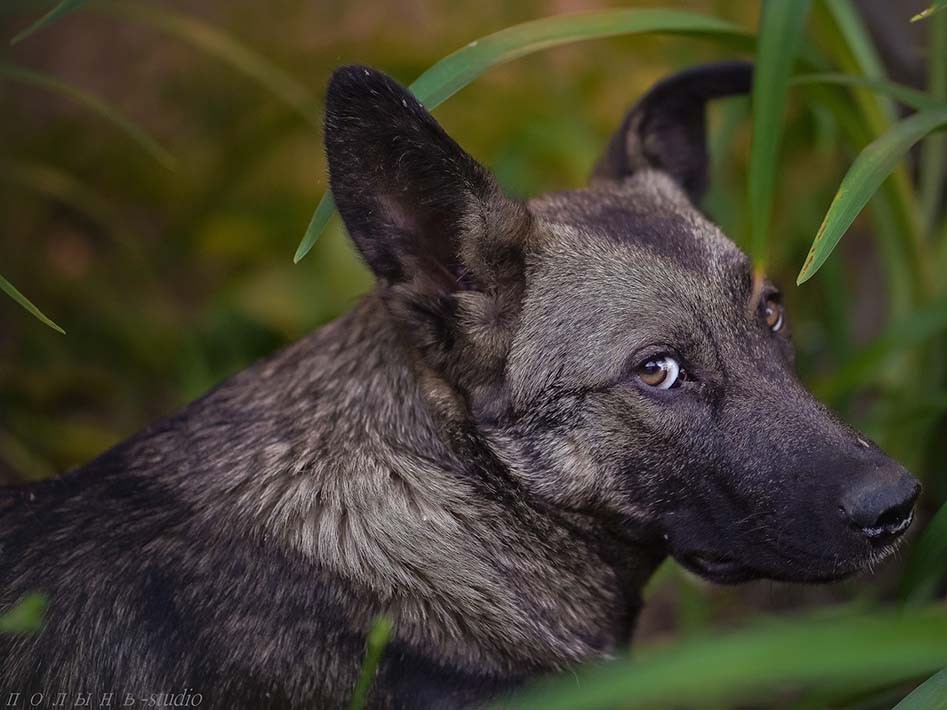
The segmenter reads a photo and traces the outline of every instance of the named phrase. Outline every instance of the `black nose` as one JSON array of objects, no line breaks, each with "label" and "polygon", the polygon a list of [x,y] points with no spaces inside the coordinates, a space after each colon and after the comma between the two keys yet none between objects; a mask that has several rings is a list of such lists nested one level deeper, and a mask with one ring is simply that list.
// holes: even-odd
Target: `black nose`
[{"label": "black nose", "polygon": [[853,487],[843,498],[841,508],[851,525],[863,532],[870,540],[887,541],[905,531],[910,525],[913,519],[913,507],[921,489],[920,484],[902,468],[893,480],[889,477],[882,477],[882,480],[869,479]]}]

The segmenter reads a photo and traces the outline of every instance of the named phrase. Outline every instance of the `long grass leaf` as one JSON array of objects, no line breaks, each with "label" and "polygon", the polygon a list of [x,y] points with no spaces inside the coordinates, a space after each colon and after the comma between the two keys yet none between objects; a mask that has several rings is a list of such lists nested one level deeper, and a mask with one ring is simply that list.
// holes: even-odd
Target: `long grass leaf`
[{"label": "long grass leaf", "polygon": [[35,317],[46,325],[60,333],[65,334],[64,330],[44,314],[28,299],[8,281],[0,274],[0,289]]},{"label": "long grass leaf", "polygon": [[[886,253],[903,252],[905,256],[894,260],[886,258],[883,262],[892,291],[892,313],[899,314],[907,312],[917,300],[923,299],[931,288],[931,274],[923,255],[922,240],[923,227],[920,207],[913,182],[906,167],[898,166],[887,181],[874,211],[875,233],[880,249]],[[849,74],[862,75],[870,79],[883,80],[887,78],[886,71],[874,42],[853,0],[825,0],[816,4],[812,31],[826,48],[837,66]],[[858,110],[854,114],[855,124],[867,130],[867,139],[855,142],[856,149],[860,150],[872,140],[888,131],[898,119],[896,108],[888,98],[857,87],[851,95]],[[839,120],[846,131],[852,122]]]},{"label": "long grass leaf", "polygon": [[0,633],[34,633],[41,628],[47,603],[45,595],[38,593],[31,593],[21,599],[14,607],[0,615]]},{"label": "long grass leaf", "polygon": [[410,89],[425,106],[431,110],[491,68],[539,51],[578,41],[633,34],[654,33],[684,35],[705,35],[724,39],[747,48],[751,39],[744,30],[724,20],[688,11],[645,9],[627,9],[568,14],[527,22],[507,28],[475,41],[435,63],[410,85]]},{"label": "long grass leaf", "polygon": [[62,0],[43,16],[26,28],[17,34],[11,41],[12,46],[22,41],[34,33],[68,14],[73,12],[86,2],[86,0]]},{"label": "long grass leaf", "polygon": [[929,133],[947,125],[947,108],[927,109],[899,122],[886,133],[874,141],[861,152],[844,178],[818,231],[804,265],[797,279],[797,284],[801,284],[813,276],[828,257],[860,211],[879,188],[912,146]]},{"label": "long grass leaf", "polygon": [[910,21],[913,22],[919,21],[927,18],[934,14],[947,8],[947,0],[935,0],[930,6],[921,12],[913,16]]},{"label": "long grass leaf", "polygon": [[331,218],[335,211],[335,206],[334,197],[328,190],[321,199],[310,221],[305,234],[294,255],[294,263],[298,263],[311,250],[319,236]]},{"label": "long grass leaf", "polygon": [[[830,19],[821,30],[825,32],[835,32],[839,41],[834,38],[830,42],[836,54],[842,54],[838,57],[840,65],[868,78],[882,80],[887,79],[887,73],[874,41],[860,13],[852,0],[824,0],[821,4]],[[875,120],[883,118],[889,124],[898,118],[892,103],[877,96],[872,98],[873,107],[867,106],[867,97],[859,97],[859,103],[874,114]],[[848,57],[843,55],[847,50]],[[816,20],[822,17],[817,15]]]},{"label": "long grass leaf", "polygon": [[940,607],[899,613],[874,610],[863,614],[761,622],[745,630],[724,635],[694,637],[673,647],[642,654],[639,659],[586,668],[532,689],[501,706],[518,710],[590,710],[600,708],[706,707],[751,698],[772,700],[772,696],[759,695],[765,690],[790,685],[811,685],[848,691],[865,690],[908,679],[942,668],[947,658],[947,614]]},{"label": "long grass leaf", "polygon": [[234,37],[198,19],[146,4],[122,1],[101,3],[96,6],[144,24],[206,53],[253,80],[293,109],[313,127],[322,129],[320,105],[309,88],[272,62]]},{"label": "long grass leaf", "polygon": [[387,645],[393,628],[391,620],[386,617],[379,617],[373,624],[367,636],[365,657],[359,678],[349,706],[349,710],[360,710],[364,707],[379,664],[384,650]]},{"label": "long grass leaf", "polygon": [[58,94],[78,103],[118,128],[163,166],[170,169],[174,164],[174,158],[145,131],[127,119],[117,110],[98,97],[50,75],[7,63],[0,63],[0,76],[18,82]]},{"label": "long grass leaf", "polygon": [[[900,315],[913,309],[916,279],[908,263],[912,251],[906,237],[908,230],[904,225],[896,182],[893,178],[885,182],[873,202],[871,214],[873,219],[876,244],[885,267],[891,313]],[[832,86],[817,83],[809,85],[802,84],[807,101],[816,102],[831,112],[848,148],[853,154],[852,159],[881,132],[872,132],[865,115],[848,93],[838,91]]]},{"label": "long grass leaf", "polygon": [[[542,50],[578,41],[625,35],[656,33],[676,35],[703,36],[743,48],[752,47],[752,37],[739,27],[726,21],[692,12],[675,10],[635,9],[618,9],[561,15],[532,21],[510,27],[474,41],[437,62],[408,87],[428,109],[433,109],[481,75],[493,67]],[[325,193],[293,258],[297,263],[308,253],[334,212],[330,193]]]},{"label": "long grass leaf", "polygon": [[937,593],[937,588],[947,576],[947,505],[945,503],[933,517],[912,548],[902,577],[900,596],[905,603],[914,604],[928,601]]},{"label": "long grass leaf", "polygon": [[795,86],[802,86],[814,84],[831,84],[862,88],[894,99],[916,110],[922,110],[947,106],[947,102],[933,98],[926,93],[898,83],[890,81],[843,73],[815,73],[795,75],[790,82]]},{"label": "long grass leaf", "polygon": [[947,710],[947,670],[942,670],[924,682],[893,708],[892,710]]},{"label": "long grass leaf", "polygon": [[800,46],[810,4],[809,0],[790,2],[767,0],[763,5],[759,26],[752,95],[753,127],[748,182],[751,237],[751,255],[755,268],[760,269],[765,262],[776,173],[790,75]]}]

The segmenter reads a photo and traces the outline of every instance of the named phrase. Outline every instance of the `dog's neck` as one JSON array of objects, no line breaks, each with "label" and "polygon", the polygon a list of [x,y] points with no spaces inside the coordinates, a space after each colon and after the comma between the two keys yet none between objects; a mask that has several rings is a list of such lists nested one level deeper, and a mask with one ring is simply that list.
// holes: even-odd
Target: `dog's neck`
[{"label": "dog's neck", "polygon": [[382,604],[364,614],[389,613],[404,641],[444,649],[459,662],[506,673],[562,667],[617,651],[627,640],[639,606],[639,592],[661,557],[629,546],[605,524],[588,515],[555,510],[535,501],[473,429],[460,426],[447,431],[422,393],[417,372],[377,297],[369,296],[357,309],[273,358],[242,373],[195,405],[204,411],[192,421],[213,422],[215,403],[253,417],[246,454],[229,475],[226,494],[253,522],[249,530],[286,547],[363,593],[359,609],[377,598]]}]

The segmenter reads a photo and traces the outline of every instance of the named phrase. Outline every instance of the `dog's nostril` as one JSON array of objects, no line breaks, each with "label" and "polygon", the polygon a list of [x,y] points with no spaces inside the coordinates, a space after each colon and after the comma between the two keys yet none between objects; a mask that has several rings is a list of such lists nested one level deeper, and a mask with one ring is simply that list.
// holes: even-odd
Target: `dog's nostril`
[{"label": "dog's nostril", "polygon": [[912,514],[913,508],[913,499],[903,504],[895,506],[885,511],[880,515],[874,525],[880,527],[896,526]]},{"label": "dog's nostril", "polygon": [[881,484],[863,485],[849,492],[841,506],[844,514],[852,525],[860,530],[868,537],[873,539],[894,537],[907,529],[912,521],[914,504],[920,491],[920,485],[905,472],[894,484],[887,481]]}]

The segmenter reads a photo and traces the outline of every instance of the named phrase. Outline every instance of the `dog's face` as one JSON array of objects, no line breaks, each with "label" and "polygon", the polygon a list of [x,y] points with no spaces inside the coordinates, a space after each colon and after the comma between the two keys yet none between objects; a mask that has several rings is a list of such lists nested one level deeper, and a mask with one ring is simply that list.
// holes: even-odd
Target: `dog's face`
[{"label": "dog's face", "polygon": [[707,181],[703,107],[709,98],[748,91],[752,71],[746,64],[728,64],[687,72],[658,85],[630,112],[597,166],[590,188],[544,196],[523,204],[504,195],[488,172],[452,141],[406,90],[373,70],[353,66],[336,72],[327,97],[326,139],[333,193],[351,236],[380,281],[380,293],[418,361],[426,396],[442,420],[474,427],[530,493],[548,505],[615,521],[638,543],[666,549],[684,565],[715,581],[731,582],[758,577],[804,581],[830,580],[857,571],[889,551],[909,524],[919,485],[906,471],[815,401],[793,376],[789,323],[778,289],[763,279],[754,279],[747,257],[694,207]]}]

